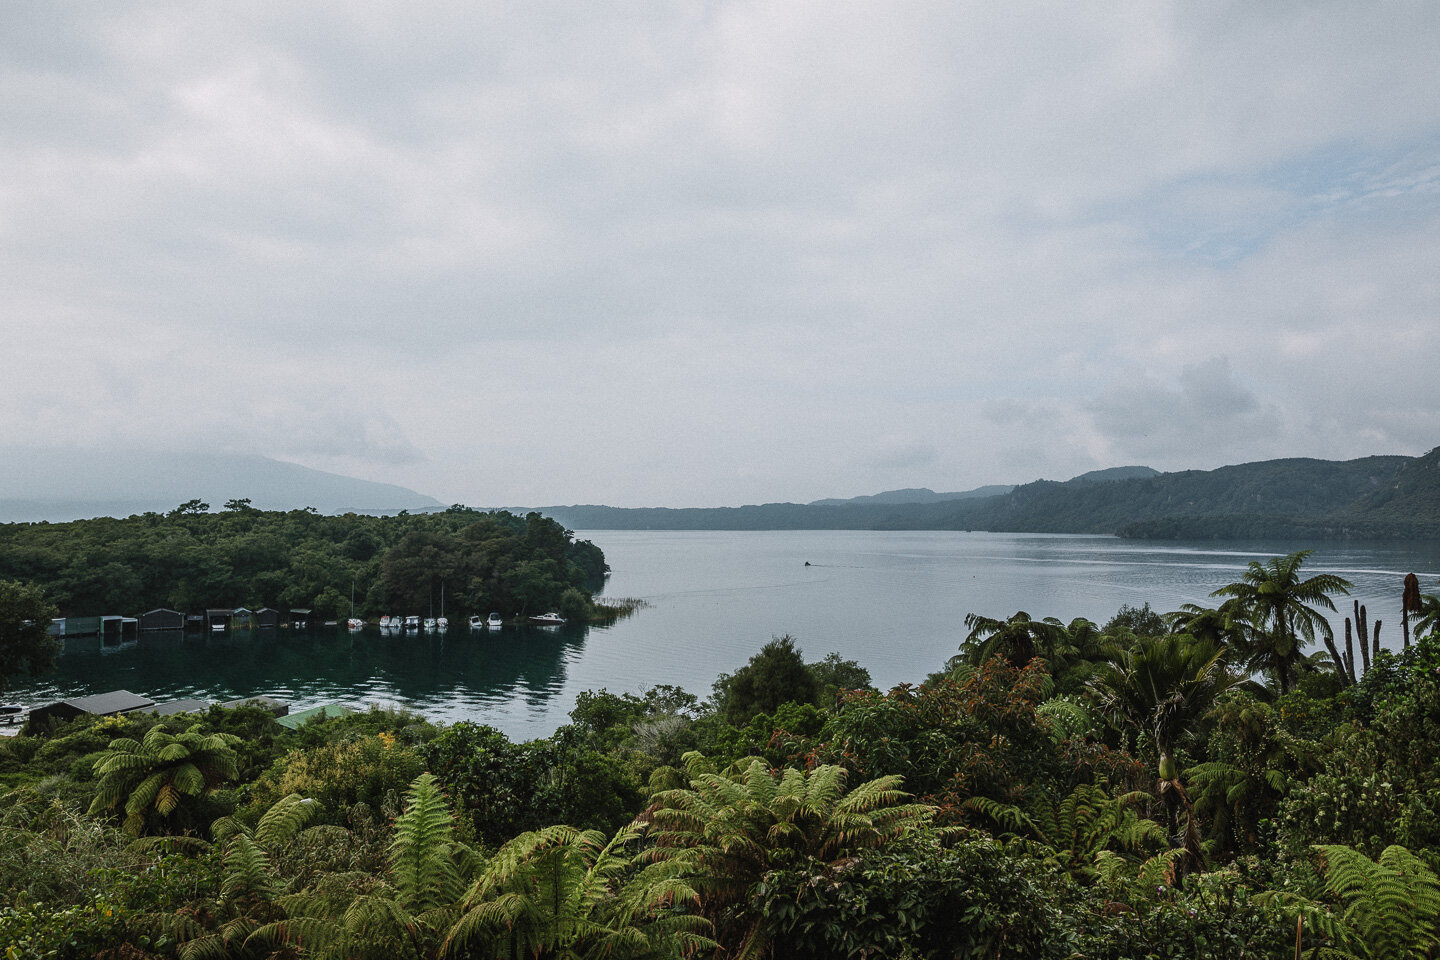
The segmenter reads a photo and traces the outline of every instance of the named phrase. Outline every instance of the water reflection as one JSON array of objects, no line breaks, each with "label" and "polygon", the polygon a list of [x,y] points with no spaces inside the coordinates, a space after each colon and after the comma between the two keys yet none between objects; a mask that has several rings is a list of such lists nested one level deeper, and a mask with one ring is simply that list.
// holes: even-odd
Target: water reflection
[{"label": "water reflection", "polygon": [[[325,703],[404,705],[442,722],[470,719],[493,724],[514,737],[545,736],[563,721],[582,690],[640,691],[667,682],[704,696],[719,673],[736,670],[772,636],[790,632],[812,661],[834,651],[865,666],[880,687],[921,680],[955,652],[965,634],[966,613],[1004,618],[1022,609],[1035,617],[1108,619],[1123,603],[1171,611],[1186,603],[1214,605],[1209,592],[1240,577],[1247,563],[1318,545],[1304,573],[1335,573],[1353,581],[1372,622],[1384,619],[1383,646],[1398,647],[1401,577],[1413,569],[1426,592],[1437,592],[1439,546],[1430,543],[1314,544],[1274,541],[1238,543],[1145,543],[1090,536],[834,531],[740,532],[599,531],[580,534],[603,548],[614,570],[606,593],[645,599],[651,606],[609,627],[511,628],[475,632],[458,623],[444,633],[349,631],[344,625],[307,631],[271,630],[188,635],[148,633],[125,645],[105,646],[96,638],[69,638],[55,674],[12,688],[6,695],[27,704],[124,688],[159,701],[186,698],[225,700],[268,693],[302,707]],[[1339,637],[1351,604],[1345,599],[1330,619]]]},{"label": "water reflection", "polygon": [[57,672],[19,691],[26,702],[36,703],[118,688],[131,689],[157,700],[192,698],[224,701],[259,695],[274,695],[301,707],[334,700],[362,706],[365,700],[408,707],[437,720],[470,719],[485,708],[519,701],[533,711],[544,711],[564,687],[570,663],[582,653],[588,627],[567,625],[564,629],[517,627],[496,631],[452,630],[425,634],[383,632],[377,628],[322,627],[306,631],[241,629],[200,635],[171,631],[150,632],[123,644],[103,643],[96,637],[64,639]]}]

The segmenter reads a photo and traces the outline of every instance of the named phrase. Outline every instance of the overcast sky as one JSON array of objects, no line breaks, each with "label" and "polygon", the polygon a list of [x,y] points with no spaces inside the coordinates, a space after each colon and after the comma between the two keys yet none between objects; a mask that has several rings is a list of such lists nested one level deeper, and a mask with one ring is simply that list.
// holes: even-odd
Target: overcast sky
[{"label": "overcast sky", "polygon": [[15,444],[194,446],[257,453],[473,504],[725,505],[863,494],[912,485],[951,491],[1136,463],[1169,471],[1288,456],[1416,455],[1440,444],[1440,4],[1432,2],[1044,3],[873,2],[422,2],[64,3],[9,0],[0,5],[0,303],[4,337],[0,427]]}]

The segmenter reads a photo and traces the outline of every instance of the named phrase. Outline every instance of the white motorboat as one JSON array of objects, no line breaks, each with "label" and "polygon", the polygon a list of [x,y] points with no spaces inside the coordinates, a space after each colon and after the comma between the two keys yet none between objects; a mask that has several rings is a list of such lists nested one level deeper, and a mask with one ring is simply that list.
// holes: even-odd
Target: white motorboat
[{"label": "white motorboat", "polygon": [[544,614],[531,616],[527,618],[527,622],[532,625],[541,626],[557,626],[562,625],[566,622],[564,618],[560,617],[558,613],[552,611]]},{"label": "white motorboat", "polygon": [[406,630],[419,630],[421,625],[419,615],[409,615],[404,618],[403,627]]},{"label": "white motorboat", "polygon": [[491,612],[484,625],[489,629],[494,630],[500,629],[503,625],[503,621],[498,612]]},{"label": "white motorboat", "polygon": [[392,618],[388,615],[382,615],[379,620],[379,626],[383,629],[389,628],[392,624]]},{"label": "white motorboat", "polygon": [[484,618],[478,614],[473,614],[468,619],[468,624],[471,629],[482,629],[486,627],[486,622]]}]

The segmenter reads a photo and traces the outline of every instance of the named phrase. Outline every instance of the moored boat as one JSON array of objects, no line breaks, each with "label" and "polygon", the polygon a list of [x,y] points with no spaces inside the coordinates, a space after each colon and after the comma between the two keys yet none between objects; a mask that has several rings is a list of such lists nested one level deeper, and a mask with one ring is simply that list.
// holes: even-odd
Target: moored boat
[{"label": "moored boat", "polygon": [[549,612],[539,615],[534,615],[527,618],[527,622],[532,625],[543,626],[554,626],[563,625],[566,621],[555,612]]},{"label": "moored boat", "polygon": [[498,612],[491,612],[484,625],[489,629],[500,629],[503,625],[503,621]]}]

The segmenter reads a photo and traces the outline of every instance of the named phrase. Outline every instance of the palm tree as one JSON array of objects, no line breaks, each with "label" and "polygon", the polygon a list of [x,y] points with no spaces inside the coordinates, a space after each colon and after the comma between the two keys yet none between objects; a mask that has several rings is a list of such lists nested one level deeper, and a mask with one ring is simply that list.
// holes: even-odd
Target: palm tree
[{"label": "palm tree", "polygon": [[123,826],[127,833],[137,837],[142,831],[151,812],[165,822],[182,804],[185,798],[207,795],[224,783],[237,778],[237,757],[234,748],[240,741],[240,737],[223,733],[202,734],[200,723],[177,735],[169,733],[163,724],[157,724],[139,741],[129,738],[116,738],[93,767],[101,777],[89,812],[93,814],[123,805],[126,815]]},{"label": "palm tree", "polygon": [[1440,631],[1440,597],[1433,594],[1421,594],[1419,608],[1415,619],[1412,625],[1413,636],[1417,642],[1423,637]]},{"label": "palm tree", "polygon": [[1098,703],[1119,729],[1130,729],[1149,738],[1157,756],[1158,779],[1157,792],[1172,811],[1178,804],[1186,814],[1185,831],[1181,842],[1188,859],[1179,866],[1182,871],[1198,866],[1201,854],[1199,834],[1193,806],[1179,776],[1175,751],[1216,703],[1219,696],[1238,681],[1224,666],[1225,651],[1213,643],[1180,633],[1159,637],[1142,637],[1104,666],[1089,683]]},{"label": "palm tree", "polygon": [[1238,649],[1244,646],[1246,635],[1246,624],[1235,619],[1237,608],[1232,600],[1216,609],[1189,603],[1182,605],[1178,610],[1161,615],[1171,632],[1187,634],[1201,640],[1208,640],[1221,647]]},{"label": "palm tree", "polygon": [[742,960],[765,956],[768,948],[763,917],[747,907],[756,887],[767,871],[780,866],[800,866],[810,860],[831,864],[888,841],[929,819],[933,807],[903,802],[908,796],[899,790],[900,776],[880,777],[846,791],[844,768],[824,764],[809,772],[789,767],[777,776],[761,758],[747,758],[732,765],[726,773],[715,773],[704,756],[693,752],[685,756],[691,786],[658,793],[646,816],[654,825],[655,857],[684,864],[694,871],[704,913],[717,921],[717,933],[729,956]]},{"label": "palm tree", "polygon": [[1059,693],[1075,692],[1093,670],[1093,664],[1103,658],[1103,639],[1097,626],[1087,619],[1077,618],[1067,625],[1052,616],[1035,621],[1023,610],[1002,621],[972,613],[967,615],[964,622],[970,631],[961,646],[957,661],[978,667],[995,656],[1003,656],[1012,667],[1023,667],[1036,656],[1046,660]]},{"label": "palm tree", "polygon": [[1322,573],[1302,581],[1299,570],[1313,551],[1302,550],[1265,562],[1251,561],[1240,580],[1217,589],[1210,595],[1231,597],[1237,615],[1251,626],[1246,659],[1248,667],[1273,673],[1282,694],[1289,693],[1293,685],[1296,665],[1303,657],[1303,642],[1313,644],[1317,627],[1324,631],[1328,625],[1316,606],[1335,611],[1330,593],[1349,594],[1352,583],[1337,575]]}]

